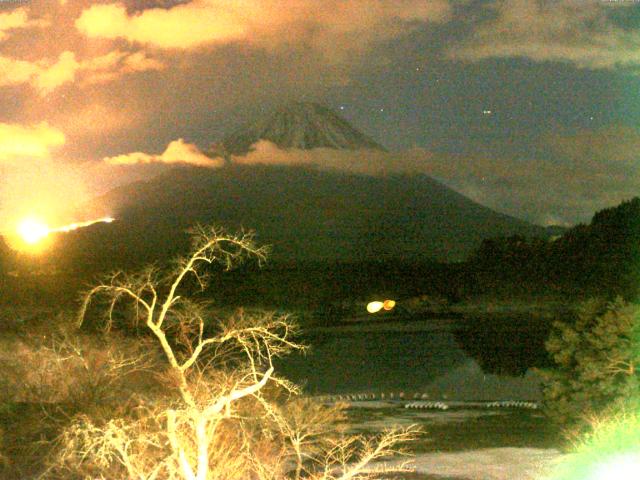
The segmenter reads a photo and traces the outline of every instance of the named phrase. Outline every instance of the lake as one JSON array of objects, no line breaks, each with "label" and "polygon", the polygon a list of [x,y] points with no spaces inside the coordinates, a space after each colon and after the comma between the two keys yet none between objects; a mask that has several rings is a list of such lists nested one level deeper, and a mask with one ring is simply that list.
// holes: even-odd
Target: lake
[{"label": "lake", "polygon": [[370,392],[378,395],[404,392],[408,399],[418,393],[432,398],[464,401],[479,400],[540,400],[540,379],[530,368],[545,365],[544,341],[548,334],[549,324],[531,320],[524,317],[501,319],[483,317],[474,319],[431,318],[427,319],[396,319],[391,322],[342,322],[339,326],[307,329],[301,340],[311,347],[305,355],[293,355],[278,364],[279,373],[304,386],[308,394],[336,394]]}]

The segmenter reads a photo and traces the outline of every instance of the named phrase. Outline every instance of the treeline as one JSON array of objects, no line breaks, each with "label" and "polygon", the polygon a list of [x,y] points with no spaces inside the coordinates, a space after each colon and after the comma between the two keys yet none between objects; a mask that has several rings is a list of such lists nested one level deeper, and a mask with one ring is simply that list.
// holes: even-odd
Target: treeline
[{"label": "treeline", "polygon": [[[272,260],[262,267],[248,266],[226,275],[223,282],[218,271],[211,271],[213,288],[207,293],[215,300],[223,297],[226,303],[252,305],[256,303],[282,307],[334,308],[336,304],[367,300],[379,296],[400,299],[429,295],[446,300],[449,304],[481,297],[508,299],[541,295],[570,297],[578,299],[596,296],[608,298],[620,296],[628,300],[635,300],[640,292],[640,198],[636,198],[596,213],[590,224],[576,226],[555,237],[547,239],[516,236],[484,240],[466,262],[448,264],[384,258],[377,261],[346,262],[328,261],[287,262]],[[14,302],[21,297],[31,298],[36,291],[39,297],[52,297],[57,301],[76,298],[78,285],[85,285],[99,274],[120,268],[132,270],[142,261],[151,262],[153,258],[132,256],[122,248],[123,242],[109,242],[104,240],[107,230],[105,226],[89,233],[96,238],[91,241],[70,235],[65,237],[65,247],[41,256],[26,256],[12,251],[0,241],[0,295]],[[173,255],[185,249],[181,237],[166,239],[166,249]],[[146,256],[165,254],[164,249],[147,249]]]},{"label": "treeline", "polygon": [[550,239],[529,239],[517,236],[485,240],[469,259],[466,270],[474,281],[466,283],[473,293],[497,292],[505,294],[533,293],[570,295],[584,297],[595,296],[614,297],[619,295],[629,300],[638,298],[640,283],[640,198],[636,197],[615,207],[602,210],[595,214],[590,224],[573,227],[559,237]]}]

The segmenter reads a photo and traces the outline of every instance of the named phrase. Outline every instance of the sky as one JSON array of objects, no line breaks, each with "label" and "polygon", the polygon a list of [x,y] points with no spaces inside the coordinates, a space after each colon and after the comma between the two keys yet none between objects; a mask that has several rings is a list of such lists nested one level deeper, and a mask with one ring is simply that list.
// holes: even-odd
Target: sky
[{"label": "sky", "polygon": [[223,163],[204,154],[212,143],[247,119],[292,100],[323,102],[390,150],[386,155],[341,154],[329,161],[314,152],[277,152],[272,145],[259,145],[255,156],[238,162],[313,163],[370,174],[428,174],[486,206],[536,223],[569,225],[588,221],[596,210],[615,205],[640,193],[640,129],[640,2],[633,0],[184,0],[89,1],[83,0],[0,0],[0,211],[4,222],[32,212],[61,220],[78,205],[116,185],[145,178],[184,162],[217,169]]}]

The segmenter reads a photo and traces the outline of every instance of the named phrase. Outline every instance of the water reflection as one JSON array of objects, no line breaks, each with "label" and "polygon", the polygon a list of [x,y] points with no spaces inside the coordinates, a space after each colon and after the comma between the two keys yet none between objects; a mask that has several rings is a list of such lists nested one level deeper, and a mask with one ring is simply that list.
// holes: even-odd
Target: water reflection
[{"label": "water reflection", "polygon": [[389,391],[412,390],[426,385],[430,382],[466,361],[466,357],[451,332],[338,332],[309,335],[303,340],[312,347],[305,357],[299,355],[288,358],[280,367],[281,373],[295,381],[305,383],[308,392],[330,392],[335,393],[359,391]]},{"label": "water reflection", "polygon": [[529,366],[539,366],[546,332],[522,326],[520,330],[492,328],[483,329],[483,324],[479,322],[465,329],[448,324],[439,326],[434,322],[424,330],[400,331],[396,329],[356,330],[335,329],[307,334],[303,341],[312,347],[305,356],[297,355],[283,360],[278,367],[281,374],[303,385],[308,393],[405,392],[408,396],[416,392],[427,393],[430,398],[447,398],[453,400],[484,400],[517,399],[538,400],[540,396],[539,378],[529,370]]}]

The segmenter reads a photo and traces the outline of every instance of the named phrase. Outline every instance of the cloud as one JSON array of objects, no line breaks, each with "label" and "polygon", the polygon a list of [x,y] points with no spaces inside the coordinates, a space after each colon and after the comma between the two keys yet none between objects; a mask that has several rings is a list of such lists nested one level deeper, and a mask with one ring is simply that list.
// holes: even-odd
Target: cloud
[{"label": "cloud", "polygon": [[34,78],[36,78],[41,69],[41,68],[38,64],[26,61],[0,56],[0,86],[21,84],[30,82]]},{"label": "cloud", "polygon": [[78,61],[74,53],[67,50],[61,53],[56,61],[40,60],[32,62],[12,58],[0,55],[0,86],[29,84],[35,88],[41,96],[45,96],[61,86],[75,81],[79,74],[82,78],[83,83],[104,83],[126,74],[150,70],[159,70],[164,68],[164,64],[159,61],[149,57],[144,52],[137,52],[131,53],[117,50],[103,55]]},{"label": "cloud", "polygon": [[[544,136],[540,140],[542,154],[536,158],[528,159],[489,153],[468,155],[434,152],[419,148],[398,152],[387,152],[375,150],[340,150],[321,148],[311,150],[283,149],[268,141],[262,140],[253,145],[252,151],[243,156],[232,156],[231,161],[238,165],[271,165],[307,168],[381,177],[392,175],[428,175],[484,206],[542,225],[560,224],[567,225],[588,221],[596,211],[635,196],[640,189],[640,165],[637,161],[637,153],[640,149],[640,130],[624,127],[611,127],[599,130],[584,130],[571,135],[556,134]],[[215,168],[224,167],[224,161],[220,158],[210,159],[195,146],[176,139],[160,156],[140,152],[107,158],[101,163],[103,171],[98,177],[110,176],[111,185],[121,184],[132,180],[131,175],[138,179],[148,178],[178,163]]]},{"label": "cloud", "polygon": [[[588,2],[573,0],[546,2],[527,0],[502,0],[485,7],[493,13],[493,18],[479,25],[463,43],[452,47],[447,51],[450,58],[468,61],[479,61],[487,58],[516,57],[528,58],[537,62],[552,61],[571,63],[580,68],[601,69],[612,69],[616,67],[637,67],[640,63],[640,32],[621,28],[613,22],[608,14],[611,8],[633,8],[634,2]],[[614,7],[612,3],[618,3],[622,6]]]},{"label": "cloud", "polygon": [[77,72],[82,66],[77,62],[73,53],[69,51],[65,51],[60,56],[58,61],[47,67],[42,68],[37,73],[32,80],[33,86],[42,94],[46,94],[52,91],[58,87],[66,83],[73,82]]},{"label": "cloud", "polygon": [[266,140],[261,140],[252,146],[252,151],[244,156],[233,156],[232,161],[237,164],[248,165],[266,165],[307,166],[328,170],[336,170],[349,173],[382,176],[399,173],[424,173],[425,166],[432,154],[422,149],[415,149],[399,153],[391,153],[378,150],[340,150],[328,148],[318,148],[310,150],[289,149],[285,150]]},{"label": "cloud", "polygon": [[17,124],[0,123],[0,164],[5,165],[23,161],[26,158],[35,158],[40,159],[48,157],[53,149],[60,147],[65,144],[65,136],[63,132],[56,128],[50,126],[46,121],[41,123],[29,126]]},{"label": "cloud", "polygon": [[[450,15],[450,6],[446,0],[396,0],[392,2],[380,0],[254,0],[231,2],[220,0],[195,0],[168,8],[151,8],[135,13],[128,13],[124,5],[120,3],[93,5],[83,11],[75,23],[77,30],[92,38],[122,39],[165,49],[189,49],[209,44],[221,44],[239,41],[256,42],[260,44],[290,44],[293,38],[313,47],[320,47],[348,37],[353,40],[367,43],[405,34],[408,28],[416,23],[444,21]],[[343,43],[342,48],[351,48]]]},{"label": "cloud", "polygon": [[10,12],[0,13],[0,41],[5,40],[8,36],[7,32],[12,30],[47,26],[48,22],[41,20],[29,19],[27,11],[25,8],[18,8]]},{"label": "cloud", "polygon": [[213,159],[202,153],[194,144],[185,143],[183,139],[178,139],[170,143],[162,154],[158,155],[152,155],[141,152],[137,152],[111,157],[104,158],[103,161],[112,165],[125,165],[148,164],[154,163],[163,164],[187,164],[201,167],[218,168],[224,165],[224,160],[220,158]]},{"label": "cloud", "polygon": [[234,163],[248,165],[269,165],[300,166],[358,174],[381,176],[397,174],[424,174],[434,178],[475,201],[496,210],[545,225],[554,224],[568,225],[580,221],[588,221],[595,211],[635,196],[640,189],[640,166],[637,161],[637,153],[640,149],[640,130],[620,128],[581,132],[573,136],[554,135],[543,138],[541,142],[548,151],[544,158],[523,160],[516,157],[493,155],[460,155],[427,151],[419,148],[401,152],[359,151],[347,151],[327,149],[301,150],[282,150],[270,142],[260,140],[249,154],[232,158]]},{"label": "cloud", "polygon": [[76,23],[76,27],[87,36],[95,38],[123,38],[133,42],[145,43],[163,48],[190,48],[205,43],[236,40],[245,37],[246,33],[239,11],[229,3],[229,7],[223,8],[213,2],[194,2],[176,6],[171,9],[153,8],[130,16],[123,4],[94,5],[83,11]]}]

